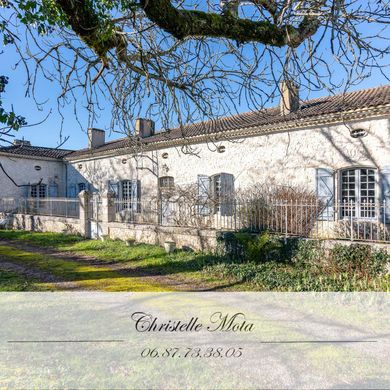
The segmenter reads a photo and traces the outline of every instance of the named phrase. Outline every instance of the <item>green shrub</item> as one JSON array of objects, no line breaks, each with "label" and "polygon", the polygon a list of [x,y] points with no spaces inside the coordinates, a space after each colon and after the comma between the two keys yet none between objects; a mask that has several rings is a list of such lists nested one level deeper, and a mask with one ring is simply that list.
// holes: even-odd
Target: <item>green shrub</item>
[{"label": "green shrub", "polygon": [[296,251],[293,258],[293,262],[298,266],[304,268],[317,268],[326,257],[326,252],[322,242],[317,240],[300,240]]},{"label": "green shrub", "polygon": [[347,273],[321,274],[312,273],[307,269],[303,269],[289,265],[285,265],[271,261],[269,262],[260,264],[250,263],[241,264],[237,263],[222,263],[206,267],[203,271],[209,275],[219,278],[225,278],[231,281],[242,283],[247,283],[262,291],[294,291],[298,292],[307,291],[341,291],[345,292],[354,291],[390,291],[390,280],[389,276],[376,277],[372,278],[367,277],[361,278],[355,274],[351,275]]},{"label": "green shrub", "polygon": [[272,258],[277,258],[282,245],[277,236],[272,236],[266,231],[259,234],[254,234],[246,232],[232,233],[228,232],[219,236],[218,240],[222,247],[222,250],[226,257],[230,259],[235,259],[236,261],[255,262],[261,262],[268,261]]},{"label": "green shrub", "polygon": [[[245,233],[231,234],[228,242],[233,243],[232,247],[241,249],[243,257],[238,260],[230,258],[229,263],[225,262],[208,266],[202,271],[209,275],[219,278],[225,278],[238,283],[247,283],[259,290],[266,291],[390,291],[390,276],[385,274],[387,265],[390,260],[390,255],[382,250],[377,250],[369,245],[359,244],[345,245],[339,244],[330,249],[325,248],[324,242],[316,240],[293,240],[280,249],[281,239],[267,234],[256,236]],[[294,253],[292,262],[280,261],[280,253]],[[278,243],[275,247],[270,244],[274,242]],[[277,256],[273,253],[274,249],[278,252]]]},{"label": "green shrub", "polygon": [[341,272],[349,274],[355,274],[359,277],[371,277],[379,275],[385,272],[386,265],[390,260],[390,255],[382,250],[375,250],[371,245],[361,244],[352,244],[348,246],[339,244],[337,244],[330,250],[329,257],[329,267],[334,272]]}]

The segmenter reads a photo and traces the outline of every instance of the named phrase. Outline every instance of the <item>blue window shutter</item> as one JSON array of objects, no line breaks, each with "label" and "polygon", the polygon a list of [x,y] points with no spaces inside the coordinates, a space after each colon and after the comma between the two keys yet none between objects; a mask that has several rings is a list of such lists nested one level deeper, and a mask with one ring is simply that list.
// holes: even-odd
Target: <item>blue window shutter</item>
[{"label": "blue window shutter", "polygon": [[140,201],[141,201],[140,197],[141,193],[141,189],[140,180],[132,180],[131,185],[131,207],[133,211],[138,213],[141,212],[141,205]]},{"label": "blue window shutter", "polygon": [[205,175],[198,175],[198,180],[197,184],[198,188],[198,211],[200,215],[209,215],[210,213],[209,201],[210,193],[210,188],[211,182],[210,177],[209,177]]},{"label": "blue window shutter", "polygon": [[234,175],[226,173],[220,173],[221,185],[221,197],[220,212],[222,216],[229,216],[233,215],[234,203]]},{"label": "blue window shutter", "polygon": [[49,188],[49,197],[58,197],[58,184],[56,183],[50,183]]},{"label": "blue window shutter", "polygon": [[31,196],[30,185],[24,185],[20,188],[22,188],[22,196],[25,198],[27,198]]},{"label": "blue window shutter", "polygon": [[140,213],[141,211],[141,181],[139,180],[137,180],[137,212]]},{"label": "blue window shutter", "polygon": [[385,224],[390,224],[390,166],[387,166],[382,169],[381,170],[381,193],[382,197],[381,200],[385,206],[385,208],[381,207],[381,221],[387,223]]},{"label": "blue window shutter", "polygon": [[77,194],[77,192],[76,185],[74,184],[70,184],[68,188],[68,197],[71,198],[76,198]]},{"label": "blue window shutter", "polygon": [[316,171],[316,194],[319,199],[324,207],[324,209],[320,215],[318,220],[327,220],[329,221],[334,219],[335,188],[334,177],[334,171],[330,169],[322,168],[317,168]]},{"label": "blue window shutter", "polygon": [[118,198],[119,196],[119,183],[118,181],[108,180],[107,183],[107,187],[108,191],[109,191],[115,194],[115,197]]}]

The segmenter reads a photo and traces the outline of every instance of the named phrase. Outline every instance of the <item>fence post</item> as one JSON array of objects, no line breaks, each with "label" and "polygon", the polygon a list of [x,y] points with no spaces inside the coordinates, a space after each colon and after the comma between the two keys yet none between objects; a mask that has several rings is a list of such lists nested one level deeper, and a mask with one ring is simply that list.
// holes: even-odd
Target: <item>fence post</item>
[{"label": "fence post", "polygon": [[285,243],[287,243],[288,231],[288,202],[286,199],[285,204],[285,239]]},{"label": "fence post", "polygon": [[[350,240],[353,241],[353,202],[351,199],[350,204],[350,211],[349,209],[350,215]],[[355,214],[356,212],[356,201],[355,203]]]},{"label": "fence post", "polygon": [[81,235],[87,238],[91,237],[90,236],[89,211],[89,204],[90,196],[89,192],[88,192],[84,190],[80,192],[78,196],[79,198],[79,217],[80,231]]},{"label": "fence post", "polygon": [[109,192],[103,192],[101,197],[102,217],[102,229],[103,235],[109,235],[109,225],[108,227],[109,222],[111,222],[115,220],[115,193],[111,192],[107,191]]},{"label": "fence post", "polygon": [[383,240],[386,241],[386,235],[387,231],[386,222],[387,224],[386,217],[386,211],[387,213],[386,204],[386,199],[385,198],[382,205],[383,209],[384,210],[382,210],[380,204],[379,207],[379,215],[382,211],[383,212],[383,228],[384,236]]}]

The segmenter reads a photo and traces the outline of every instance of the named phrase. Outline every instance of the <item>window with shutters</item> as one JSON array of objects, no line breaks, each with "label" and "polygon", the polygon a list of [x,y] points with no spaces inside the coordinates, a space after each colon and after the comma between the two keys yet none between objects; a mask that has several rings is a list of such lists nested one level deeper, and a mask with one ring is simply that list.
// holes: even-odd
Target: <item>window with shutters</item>
[{"label": "window with shutters", "polygon": [[220,173],[210,177],[203,175],[198,175],[198,187],[199,203],[200,205],[199,210],[200,214],[205,215],[212,213],[221,213],[221,215],[232,215],[234,202],[234,176],[227,173]]},{"label": "window with shutters", "polygon": [[121,204],[123,209],[131,210],[135,212],[140,212],[141,207],[140,200],[140,181],[134,180],[124,180],[120,182],[120,187],[121,191],[120,193],[121,197],[120,198]]},{"label": "window with shutters", "polygon": [[364,168],[352,168],[341,171],[340,180],[340,186],[341,204],[340,209],[342,218],[375,218],[377,213],[375,204],[377,199],[376,180],[376,169]]},{"label": "window with shutters", "polygon": [[33,198],[45,198],[46,196],[46,184],[39,184],[35,185],[32,185],[31,188],[30,196]]},{"label": "window with shutters", "polygon": [[131,208],[131,203],[132,185],[132,181],[128,180],[125,180],[121,182],[122,198],[122,200],[126,208]]},{"label": "window with shutters", "polygon": [[212,199],[214,211],[216,213],[221,211],[221,204],[224,199],[223,199],[227,195],[223,193],[221,182],[221,174],[218,174],[211,177],[212,197]]}]

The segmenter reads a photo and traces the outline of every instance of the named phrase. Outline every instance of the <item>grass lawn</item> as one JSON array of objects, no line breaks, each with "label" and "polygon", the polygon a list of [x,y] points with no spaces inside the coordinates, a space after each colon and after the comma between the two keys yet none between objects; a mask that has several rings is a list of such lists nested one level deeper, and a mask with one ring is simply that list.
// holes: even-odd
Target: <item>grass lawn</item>
[{"label": "grass lawn", "polygon": [[[75,283],[82,289],[93,289],[109,291],[162,291],[175,290],[174,286],[167,286],[159,280],[168,274],[172,278],[179,278],[190,285],[200,281],[211,288],[219,279],[208,277],[201,272],[206,265],[215,262],[215,256],[185,252],[179,252],[167,255],[162,247],[143,244],[128,247],[124,242],[119,240],[111,241],[85,240],[80,237],[53,233],[42,233],[0,230],[0,239],[6,239],[20,244],[24,244],[39,248],[53,249],[81,258],[94,258],[107,267],[91,265],[64,259],[55,258],[44,253],[33,253],[27,250],[22,250],[0,244],[0,257],[5,258],[13,263],[20,264],[49,273],[62,281]],[[107,266],[125,269],[129,273],[134,269],[134,276],[125,276],[109,268]],[[40,286],[55,288],[56,284],[45,283]],[[145,281],[145,276],[152,277]],[[158,280],[153,283],[153,278]]]},{"label": "grass lawn", "polygon": [[[129,247],[123,242],[118,240],[112,241],[85,240],[80,237],[53,233],[42,233],[0,230],[0,239],[11,241],[10,245],[0,242],[0,270],[2,260],[37,271],[41,273],[40,282],[24,278],[14,273],[7,283],[7,277],[0,279],[0,290],[67,289],[86,289],[110,291],[155,291],[184,290],[208,290],[212,289],[266,291],[390,291],[390,280],[388,275],[376,275],[372,277],[356,279],[350,275],[339,273],[324,275],[298,267],[291,262],[241,263],[210,254],[179,251],[173,254],[166,254],[162,247],[140,244]],[[53,281],[49,280],[45,275],[52,275]]]},{"label": "grass lawn", "polygon": [[[152,283],[146,283],[141,278],[125,276],[106,267],[98,267],[86,265],[73,261],[65,260],[22,250],[7,246],[0,245],[0,258],[6,258],[8,262],[35,270],[35,274],[44,281],[39,283],[35,282],[33,287],[36,289],[56,290],[61,289],[85,289],[109,291],[168,291],[169,289],[163,287]],[[50,280],[45,282],[46,279]]]},{"label": "grass lawn", "polygon": [[42,289],[35,283],[33,279],[20,275],[16,272],[5,270],[0,270],[0,292],[21,291],[41,291]]}]

